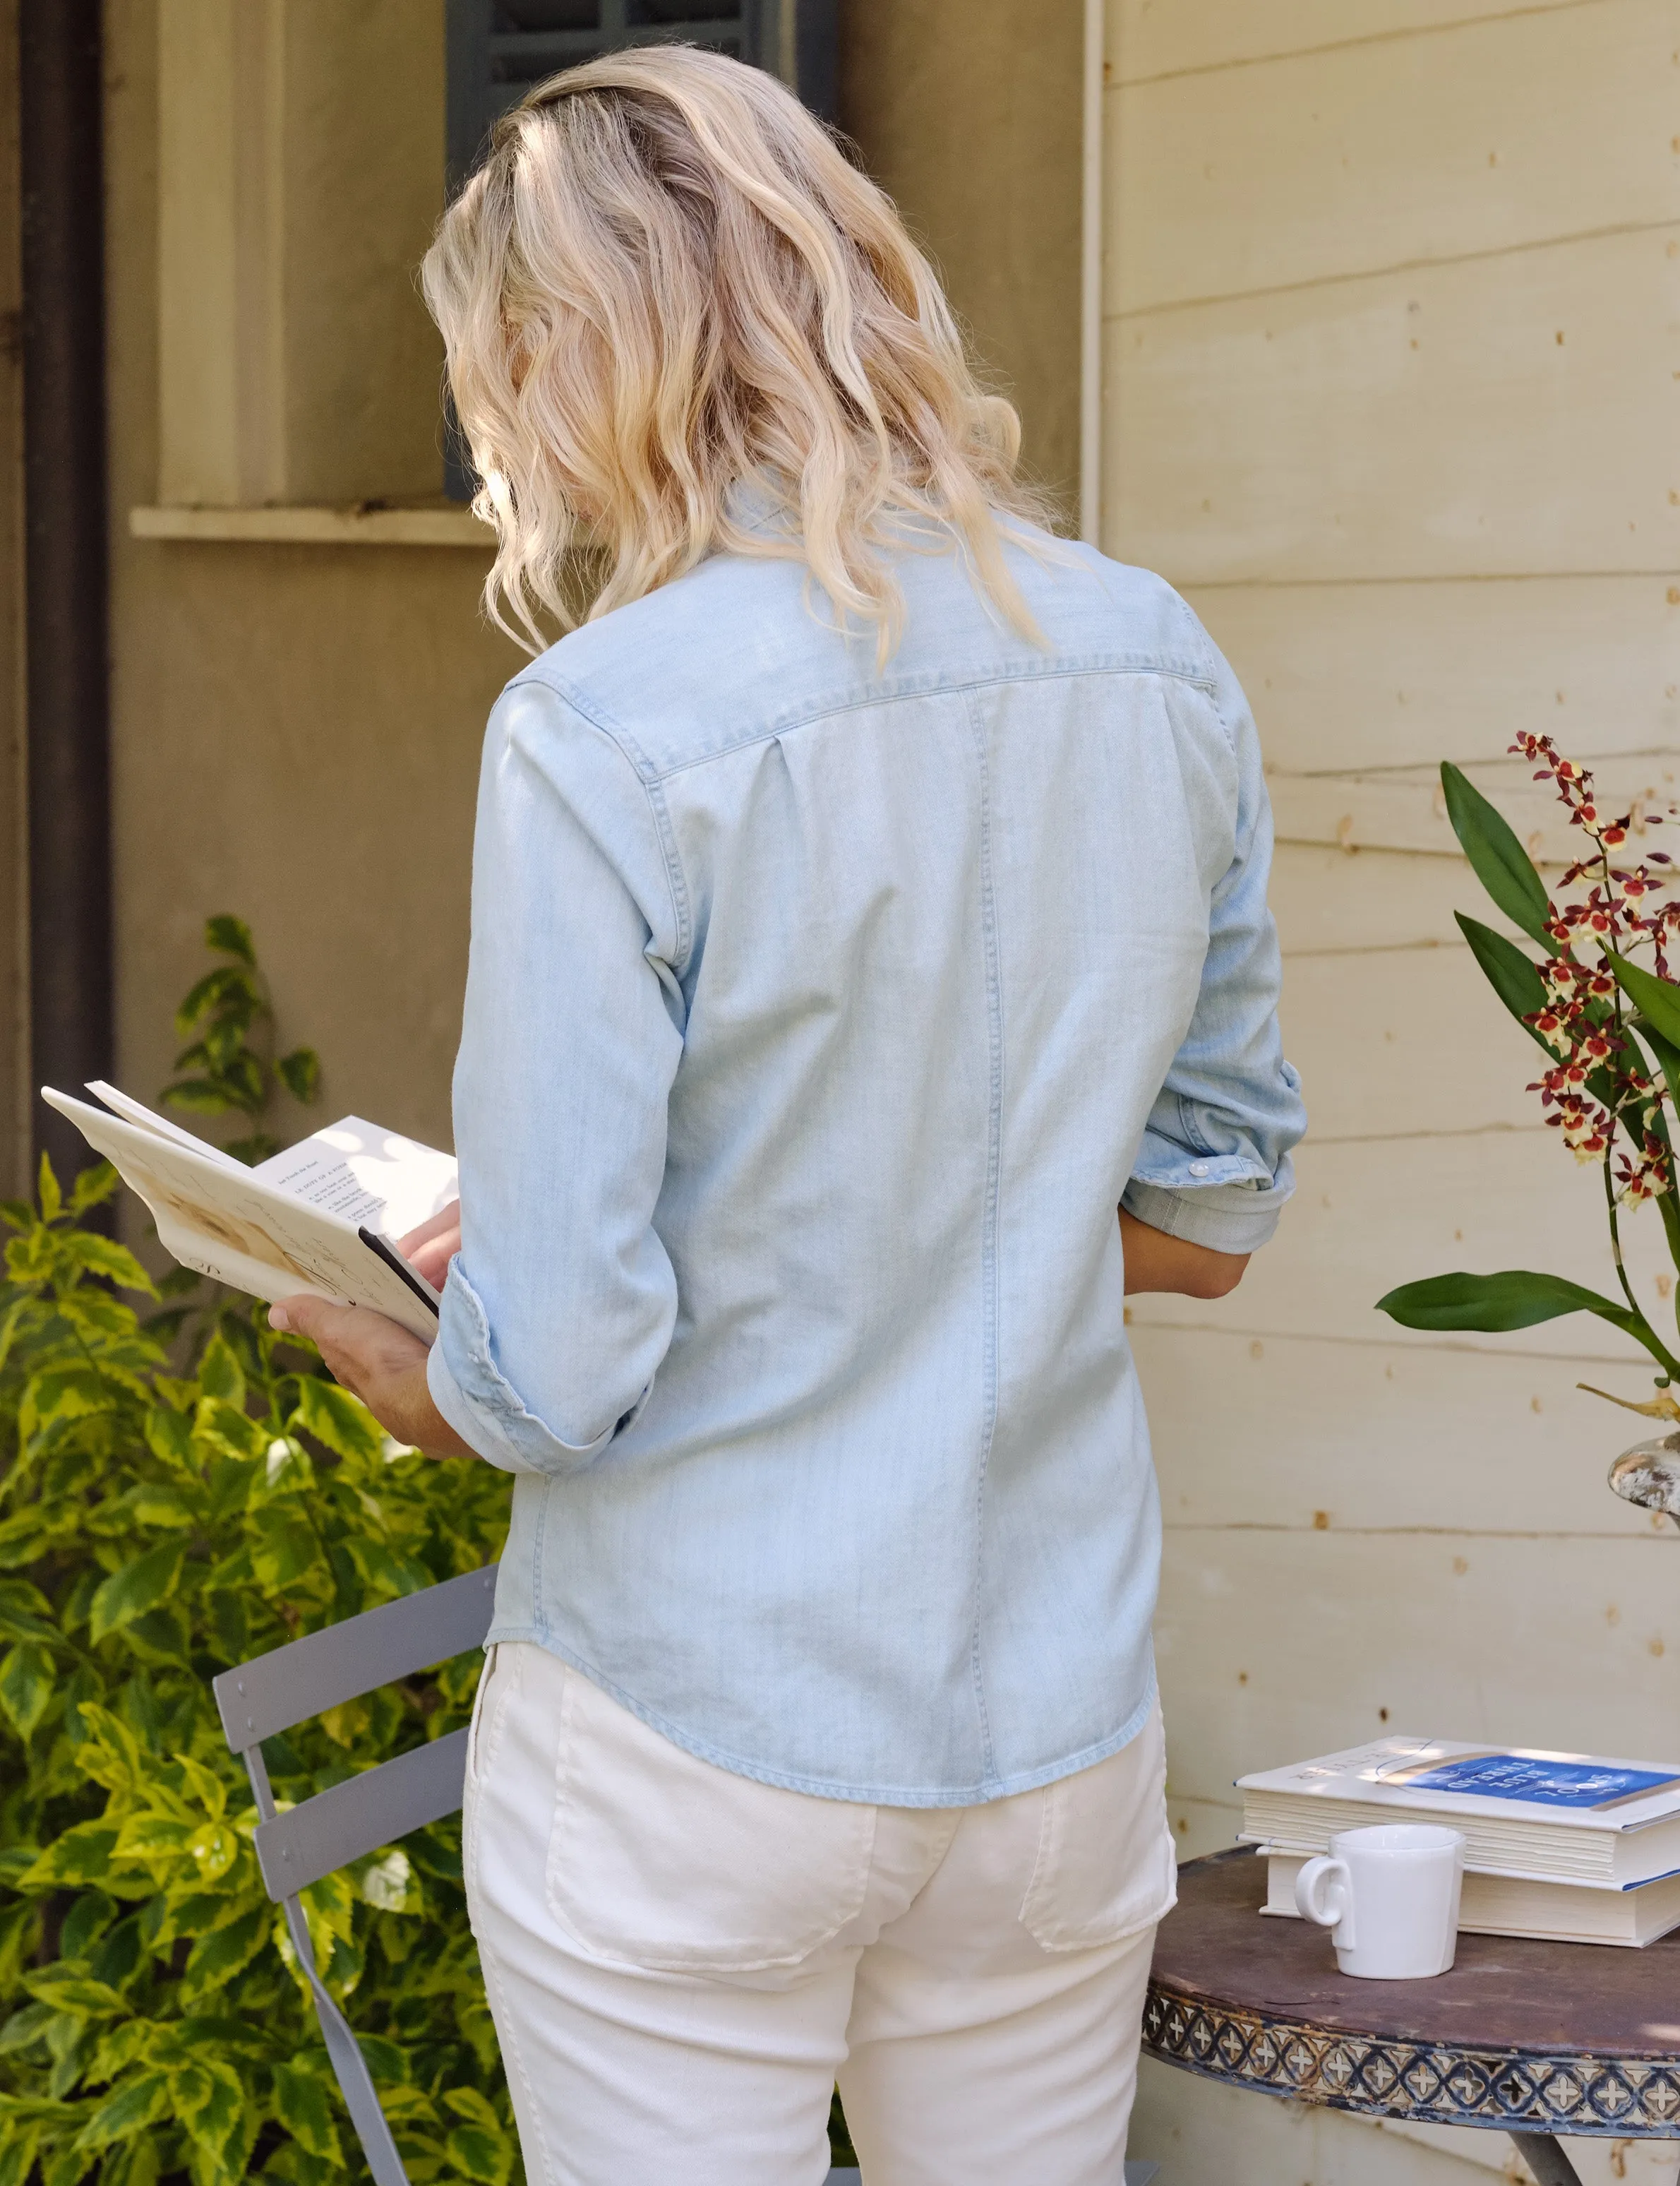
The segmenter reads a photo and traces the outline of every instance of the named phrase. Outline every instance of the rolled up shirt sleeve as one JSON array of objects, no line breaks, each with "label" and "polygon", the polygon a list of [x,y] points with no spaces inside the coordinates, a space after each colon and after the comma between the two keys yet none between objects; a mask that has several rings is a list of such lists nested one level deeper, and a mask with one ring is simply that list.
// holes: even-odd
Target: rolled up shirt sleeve
[{"label": "rolled up shirt sleeve", "polygon": [[1214,703],[1236,759],[1237,806],[1234,856],[1211,895],[1208,944],[1193,1018],[1150,1114],[1123,1207],[1149,1227],[1233,1255],[1252,1253],[1269,1240],[1295,1183],[1290,1152],[1307,1128],[1298,1074],[1283,1056],[1277,1014],[1281,963],[1275,926],[1266,901],[1274,838],[1257,736],[1245,698],[1228,664],[1207,642],[1214,671]]},{"label": "rolled up shirt sleeve", "polygon": [[678,1307],[675,1273],[653,1220],[665,1166],[668,1098],[682,1047],[682,994],[672,965],[682,940],[672,872],[649,790],[622,746],[544,681],[524,676],[509,687],[493,712],[484,746],[474,849],[471,954],[453,1097],[463,1243],[449,1271],[428,1377],[434,1403],[461,1437],[493,1464],[512,1471],[562,1472],[597,1461],[645,1401],[669,1343]]}]

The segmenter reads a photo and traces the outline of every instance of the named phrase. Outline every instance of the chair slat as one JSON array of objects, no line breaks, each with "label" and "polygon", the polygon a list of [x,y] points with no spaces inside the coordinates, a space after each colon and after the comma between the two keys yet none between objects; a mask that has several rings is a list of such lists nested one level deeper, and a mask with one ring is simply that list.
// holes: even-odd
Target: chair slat
[{"label": "chair slat", "polygon": [[237,1752],[361,1695],[483,1644],[490,1626],[497,1566],[493,1565],[416,1593],[312,1634],[216,1676],[212,1685],[229,1746]]},{"label": "chair slat", "polygon": [[279,1902],[361,1856],[458,1808],[462,1805],[469,1730],[463,1729],[351,1778],[258,1825],[253,1841],[271,1899]]}]

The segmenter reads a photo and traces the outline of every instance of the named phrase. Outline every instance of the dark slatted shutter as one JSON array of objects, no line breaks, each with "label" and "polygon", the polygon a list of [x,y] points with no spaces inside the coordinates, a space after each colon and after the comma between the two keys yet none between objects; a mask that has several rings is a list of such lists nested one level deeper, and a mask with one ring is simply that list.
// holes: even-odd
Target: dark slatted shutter
[{"label": "dark slatted shutter", "polygon": [[833,121],[837,87],[836,0],[448,0],[447,120],[450,188],[456,188],[477,162],[493,121],[536,83],[568,65],[628,45],[676,41],[706,46],[765,69],[786,80],[823,120]]},{"label": "dark slatted shutter", "polygon": [[[676,41],[706,46],[762,68],[786,81],[821,120],[835,121],[837,90],[837,0],[447,0],[447,187],[452,193],[481,159],[492,123],[537,83],[566,66],[628,45]],[[474,486],[451,412],[445,422],[445,492],[454,499],[468,500]]]}]

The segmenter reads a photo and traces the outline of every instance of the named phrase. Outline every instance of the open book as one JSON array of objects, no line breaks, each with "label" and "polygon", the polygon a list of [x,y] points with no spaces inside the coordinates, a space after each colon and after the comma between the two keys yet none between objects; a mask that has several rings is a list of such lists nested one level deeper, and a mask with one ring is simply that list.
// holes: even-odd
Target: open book
[{"label": "open book", "polygon": [[268,1302],[305,1292],[379,1311],[429,1342],[435,1331],[440,1296],[397,1253],[392,1242],[440,1211],[457,1195],[454,1157],[350,1116],[250,1169],[100,1080],[87,1087],[105,1106],[98,1108],[46,1087],[42,1097],[74,1124],[148,1206],[163,1245],[180,1264]]}]

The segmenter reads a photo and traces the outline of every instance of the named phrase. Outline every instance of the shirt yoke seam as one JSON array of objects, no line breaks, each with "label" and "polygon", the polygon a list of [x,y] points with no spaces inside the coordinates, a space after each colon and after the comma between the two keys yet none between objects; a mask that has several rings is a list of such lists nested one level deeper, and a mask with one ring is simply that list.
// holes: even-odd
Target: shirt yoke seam
[{"label": "shirt yoke seam", "polygon": [[898,690],[884,690],[823,704],[778,719],[715,750],[658,768],[630,733],[596,701],[586,700],[575,683],[535,664],[514,681],[541,683],[616,744],[646,786],[651,787],[788,733],[854,712],[943,696],[967,697],[980,691],[1016,681],[1070,680],[1096,674],[1163,678],[1198,688],[1206,693],[1229,744],[1231,736],[1217,703],[1217,682],[1212,674],[1158,661],[1101,656],[1039,666],[1029,664],[979,675]]}]

